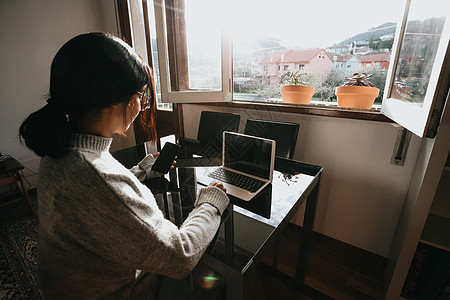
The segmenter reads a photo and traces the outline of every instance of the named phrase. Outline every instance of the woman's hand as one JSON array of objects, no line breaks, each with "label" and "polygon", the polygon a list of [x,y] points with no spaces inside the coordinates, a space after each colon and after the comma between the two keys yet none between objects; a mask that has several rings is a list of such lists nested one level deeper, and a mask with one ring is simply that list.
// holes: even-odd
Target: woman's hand
[{"label": "woman's hand", "polygon": [[[160,155],[160,152],[159,152],[152,154],[153,157],[156,158]],[[176,161],[174,160],[172,165],[171,165],[170,169],[174,169],[174,165],[176,164]]]},{"label": "woman's hand", "polygon": [[214,186],[220,189],[226,193],[227,189],[224,187],[222,183],[214,182],[212,182],[208,185],[210,186]]}]

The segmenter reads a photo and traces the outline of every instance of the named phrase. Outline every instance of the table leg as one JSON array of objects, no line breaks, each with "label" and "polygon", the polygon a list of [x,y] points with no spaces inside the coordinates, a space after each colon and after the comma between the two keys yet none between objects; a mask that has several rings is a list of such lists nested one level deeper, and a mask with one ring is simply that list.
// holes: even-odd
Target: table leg
[{"label": "table leg", "polygon": [[275,242],[274,246],[274,250],[273,259],[272,268],[277,269],[279,256],[280,242],[280,238],[278,237]]},{"label": "table leg", "polygon": [[224,225],[225,227],[225,257],[227,264],[234,264],[234,217],[233,204],[228,204],[229,216]]},{"label": "table leg", "polygon": [[304,283],[309,253],[312,236],[317,203],[320,178],[319,180],[307,198],[304,217],[303,226],[300,243],[299,252],[299,257],[296,270],[295,281],[300,285]]},{"label": "table leg", "polygon": [[242,300],[253,299],[253,293],[255,273],[256,270],[253,263],[243,274],[229,267],[227,271],[227,300]]}]

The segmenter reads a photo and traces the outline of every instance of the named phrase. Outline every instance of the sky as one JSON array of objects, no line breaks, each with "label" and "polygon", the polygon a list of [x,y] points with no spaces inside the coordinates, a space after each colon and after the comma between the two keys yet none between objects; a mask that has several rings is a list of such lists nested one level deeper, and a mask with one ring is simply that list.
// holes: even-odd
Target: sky
[{"label": "sky", "polygon": [[[192,20],[190,27],[193,31],[200,32],[201,36],[196,37],[204,42],[209,37],[214,35],[214,25],[225,24],[226,29],[231,33],[236,40],[244,40],[256,39],[260,37],[275,37],[281,39],[282,46],[308,48],[323,48],[342,41],[356,34],[361,33],[387,22],[400,22],[404,12],[405,0],[361,0],[357,1],[351,0],[318,0],[314,1],[296,0],[229,0],[225,1],[215,0],[186,0],[187,18]],[[417,14],[431,10],[438,14],[450,9],[450,0],[419,0],[425,4],[415,9]],[[217,14],[204,14],[211,8],[216,9]]]}]

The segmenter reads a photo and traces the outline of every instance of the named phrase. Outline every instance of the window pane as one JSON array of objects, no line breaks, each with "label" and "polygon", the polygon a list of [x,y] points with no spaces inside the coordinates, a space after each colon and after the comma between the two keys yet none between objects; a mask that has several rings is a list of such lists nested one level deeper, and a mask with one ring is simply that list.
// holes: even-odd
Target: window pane
[{"label": "window pane", "polygon": [[404,12],[404,2],[383,0],[377,1],[360,1],[356,5],[354,1],[337,1],[333,0],[313,1],[283,0],[274,1],[262,0],[229,0],[233,9],[232,24],[234,71],[234,99],[281,102],[280,80],[284,73],[301,70],[308,84],[316,88],[311,104],[336,105],[335,88],[343,83],[346,78],[357,72],[372,73],[371,82],[380,89],[380,94],[375,103],[375,107],[381,103],[397,21]]},{"label": "window pane", "polygon": [[404,100],[416,103],[421,106],[423,104],[429,81],[433,65],[438,48],[446,18],[445,15],[447,12],[441,9],[447,5],[449,0],[435,0],[433,1],[412,1],[407,21],[405,33],[402,40],[398,63],[396,67],[394,84],[390,97],[397,99]]},{"label": "window pane", "polygon": [[155,18],[154,9],[154,5],[153,1],[148,1],[147,4],[149,22],[149,26],[151,41],[151,45],[147,45],[147,48],[151,46],[152,54],[153,73],[154,77],[155,86],[157,97],[157,109],[166,110],[172,110],[172,103],[161,103],[161,90],[160,79],[159,66],[157,46],[156,31]]},{"label": "window pane", "polygon": [[221,90],[221,30],[220,17],[219,0],[190,0],[185,2],[186,33],[188,61],[189,89],[200,89]]}]

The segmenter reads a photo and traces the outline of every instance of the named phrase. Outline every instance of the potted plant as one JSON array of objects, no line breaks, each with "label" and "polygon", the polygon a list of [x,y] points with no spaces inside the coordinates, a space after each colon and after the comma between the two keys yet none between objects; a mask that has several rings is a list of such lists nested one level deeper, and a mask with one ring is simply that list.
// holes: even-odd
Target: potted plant
[{"label": "potted plant", "polygon": [[341,86],[336,88],[336,94],[339,107],[346,107],[355,108],[370,109],[379,93],[379,89],[375,87],[373,83],[367,81],[371,76],[364,73],[361,74],[355,73],[349,78],[345,78],[348,80]]},{"label": "potted plant", "polygon": [[308,83],[303,81],[302,76],[307,74],[299,71],[294,72],[289,72],[285,74],[281,77],[281,89],[282,99],[284,103],[303,104],[310,104],[311,99],[315,92],[315,88],[306,85]]}]

